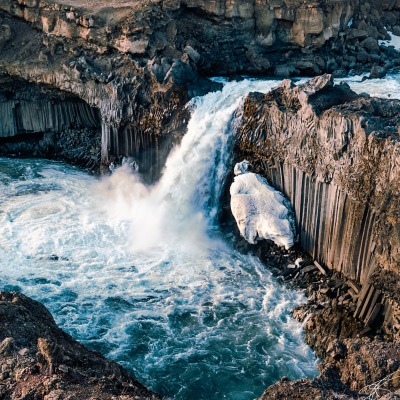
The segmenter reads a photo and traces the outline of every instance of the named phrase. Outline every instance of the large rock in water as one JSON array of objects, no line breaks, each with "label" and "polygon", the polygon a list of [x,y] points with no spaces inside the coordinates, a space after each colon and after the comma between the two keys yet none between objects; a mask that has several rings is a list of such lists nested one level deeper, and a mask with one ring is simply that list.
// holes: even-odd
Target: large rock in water
[{"label": "large rock in water", "polygon": [[137,400],[156,400],[160,398],[135,380],[132,376],[117,363],[106,359],[100,354],[88,349],[57,327],[51,314],[43,305],[19,293],[0,292],[0,399],[33,399],[56,400],[66,399]]},{"label": "large rock in water", "polygon": [[263,239],[268,239],[273,241],[279,246],[283,246],[287,249],[293,246],[295,237],[293,218],[287,201],[282,194],[272,188],[264,178],[247,170],[250,165],[246,160],[235,165],[235,178],[230,188],[231,200],[231,209],[236,221],[241,234],[249,243],[253,244]]}]

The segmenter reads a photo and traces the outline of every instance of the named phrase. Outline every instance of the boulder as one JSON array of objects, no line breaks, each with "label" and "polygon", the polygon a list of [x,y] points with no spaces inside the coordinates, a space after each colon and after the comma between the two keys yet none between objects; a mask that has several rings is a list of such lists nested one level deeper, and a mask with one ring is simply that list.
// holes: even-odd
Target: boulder
[{"label": "boulder", "polygon": [[369,37],[367,38],[361,42],[361,45],[370,53],[374,53],[379,52],[379,48],[378,41],[375,39],[371,37]]},{"label": "boulder", "polygon": [[292,65],[288,64],[284,64],[286,65],[279,65],[275,68],[274,75],[278,77],[288,77],[298,75],[300,74],[300,71]]},{"label": "boulder", "polygon": [[378,79],[383,78],[386,74],[387,72],[385,68],[381,66],[376,65],[371,68],[369,79]]}]

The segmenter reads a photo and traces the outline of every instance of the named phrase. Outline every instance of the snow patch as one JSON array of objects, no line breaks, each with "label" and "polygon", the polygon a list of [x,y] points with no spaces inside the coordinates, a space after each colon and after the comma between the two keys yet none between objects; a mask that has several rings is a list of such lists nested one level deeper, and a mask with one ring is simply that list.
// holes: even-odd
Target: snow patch
[{"label": "snow patch", "polygon": [[392,33],[393,32],[388,32],[391,38],[390,40],[382,40],[378,41],[379,45],[383,45],[388,46],[386,47],[392,46],[396,49],[394,50],[400,51],[400,36],[397,36]]},{"label": "snow patch", "polygon": [[252,164],[245,160],[235,165],[234,172],[236,176],[230,188],[231,200],[231,209],[236,221],[241,234],[249,243],[254,244],[263,239],[268,239],[273,241],[279,246],[283,246],[287,249],[293,246],[295,239],[295,231],[293,215],[288,200],[279,192],[272,188],[264,178],[257,174],[248,171]]}]

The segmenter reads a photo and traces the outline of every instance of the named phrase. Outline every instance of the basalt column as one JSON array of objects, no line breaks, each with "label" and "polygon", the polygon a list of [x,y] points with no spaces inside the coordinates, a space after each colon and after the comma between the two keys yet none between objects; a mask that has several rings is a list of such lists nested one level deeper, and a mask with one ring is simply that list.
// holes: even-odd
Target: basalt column
[{"label": "basalt column", "polygon": [[373,319],[383,316],[390,327],[399,324],[397,285],[388,285],[388,280],[396,281],[399,272],[400,218],[399,205],[400,181],[400,140],[398,132],[400,101],[376,99],[357,95],[346,85],[334,85],[330,76],[323,76],[296,87],[288,80],[266,95],[255,93],[249,95],[245,102],[242,123],[237,133],[236,146],[236,158],[250,160],[257,172],[265,175],[274,186],[285,193],[294,205],[300,245],[324,266],[336,270],[355,283],[361,285],[356,316],[371,323]]},{"label": "basalt column", "polygon": [[78,97],[55,89],[45,85],[35,85],[21,80],[8,78],[2,78],[0,93],[0,154],[7,155],[43,156],[61,158],[89,168],[98,167],[100,159],[100,113],[98,109],[91,106]]}]

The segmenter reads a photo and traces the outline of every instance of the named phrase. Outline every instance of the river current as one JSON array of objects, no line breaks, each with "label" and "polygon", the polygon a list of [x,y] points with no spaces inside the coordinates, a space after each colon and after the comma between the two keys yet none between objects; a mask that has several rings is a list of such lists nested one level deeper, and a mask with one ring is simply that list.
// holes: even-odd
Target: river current
[{"label": "river current", "polygon": [[[266,92],[278,82],[246,80],[226,83],[222,92],[209,94],[192,102],[192,115],[187,132],[181,144],[171,153],[160,181],[148,187],[125,165],[106,178],[99,179],[71,166],[49,160],[0,158],[0,289],[17,290],[44,303],[54,315],[57,323],[75,338],[124,365],[144,384],[164,396],[177,400],[252,399],[260,395],[265,388],[284,375],[292,379],[317,375],[315,356],[305,343],[301,326],[290,317],[290,310],[304,300],[303,294],[282,286],[254,257],[238,253],[220,233],[215,219],[222,185],[227,170],[235,120],[231,117],[244,95],[252,90]],[[367,91],[365,84],[358,91]]]}]

